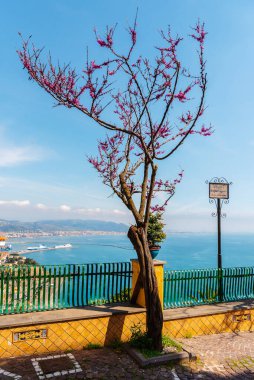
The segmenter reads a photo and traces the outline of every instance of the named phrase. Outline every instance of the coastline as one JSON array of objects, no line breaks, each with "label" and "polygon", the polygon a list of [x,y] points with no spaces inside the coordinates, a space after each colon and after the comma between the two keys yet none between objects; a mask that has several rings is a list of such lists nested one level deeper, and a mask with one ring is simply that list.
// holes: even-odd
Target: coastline
[{"label": "coastline", "polygon": [[36,249],[32,250],[33,249],[26,250],[28,249],[18,251],[14,251],[13,253],[21,255],[25,254],[29,254],[34,253],[48,251],[57,250],[57,248],[53,247],[44,247],[46,248],[38,249],[40,248]]},{"label": "coastline", "polygon": [[24,232],[26,231],[18,232],[1,232],[2,235],[3,233],[7,239],[12,238],[10,239],[17,238],[31,238],[46,237],[50,237],[54,236],[58,237],[71,236],[123,236],[127,234],[127,232],[105,231],[84,230],[78,231],[80,230],[76,231],[62,231],[44,232],[40,231],[36,232]]},{"label": "coastline", "polygon": [[[22,255],[33,259],[42,265],[54,265],[70,263],[79,263],[112,262],[127,261],[134,257],[135,253],[131,244],[125,234],[114,234],[110,236],[110,233],[104,236],[71,236],[71,232],[69,232],[70,236],[52,236],[10,239],[9,241],[12,245],[12,252],[25,250],[28,246],[38,246],[42,244],[49,247],[60,244],[71,243],[74,248],[62,250],[64,249],[36,252],[32,252]],[[216,268],[217,262],[217,240],[215,234],[170,234],[163,244],[160,253],[160,259],[167,262],[166,269],[174,270],[212,268]],[[228,235],[224,234],[222,241],[223,267],[239,267],[246,266],[253,267],[254,263],[253,256],[254,234],[242,235]]]}]

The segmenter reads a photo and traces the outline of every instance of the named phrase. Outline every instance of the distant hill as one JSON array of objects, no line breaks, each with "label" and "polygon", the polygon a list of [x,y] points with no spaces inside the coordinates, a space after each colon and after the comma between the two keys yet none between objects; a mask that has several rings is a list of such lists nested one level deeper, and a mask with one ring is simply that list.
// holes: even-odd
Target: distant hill
[{"label": "distant hill", "polygon": [[0,220],[0,232],[43,232],[66,231],[81,231],[85,230],[94,231],[102,231],[123,232],[127,232],[128,226],[122,223],[117,223],[108,221],[90,220],[81,220],[47,220],[32,222],[24,222],[16,221]]}]

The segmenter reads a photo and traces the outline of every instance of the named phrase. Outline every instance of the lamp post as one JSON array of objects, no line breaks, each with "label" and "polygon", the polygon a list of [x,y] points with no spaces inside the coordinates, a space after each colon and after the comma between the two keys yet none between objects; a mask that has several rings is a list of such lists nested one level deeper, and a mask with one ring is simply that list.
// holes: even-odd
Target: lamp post
[{"label": "lamp post", "polygon": [[218,269],[218,295],[219,301],[223,301],[223,289],[222,266],[221,242],[221,218],[225,218],[226,214],[221,212],[222,207],[223,203],[228,204],[229,202],[229,187],[233,182],[229,183],[224,177],[219,178],[215,177],[205,183],[209,184],[209,203],[215,203],[217,211],[212,213],[213,218],[217,216],[217,228],[218,234],[217,238],[218,244],[217,265]]}]

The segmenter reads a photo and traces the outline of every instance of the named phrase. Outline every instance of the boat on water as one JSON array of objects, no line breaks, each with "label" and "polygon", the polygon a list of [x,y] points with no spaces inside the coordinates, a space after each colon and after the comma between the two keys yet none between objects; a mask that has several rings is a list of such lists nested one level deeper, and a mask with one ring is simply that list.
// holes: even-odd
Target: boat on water
[{"label": "boat on water", "polygon": [[28,251],[43,251],[59,249],[70,248],[72,248],[72,244],[68,244],[70,243],[66,244],[51,246],[46,246],[41,244],[38,246],[33,246],[27,247],[24,251],[24,253]]},{"label": "boat on water", "polygon": [[57,249],[68,248],[72,248],[72,244],[68,244],[70,243],[66,244],[60,245],[55,245],[54,248]]},{"label": "boat on water", "polygon": [[7,246],[6,242],[6,238],[4,236],[0,236],[0,250],[4,251],[8,251],[12,249],[12,248],[11,244],[8,244]]},{"label": "boat on water", "polygon": [[39,246],[35,246],[27,247],[26,249],[29,251],[35,251],[48,249],[48,247],[44,245],[40,244]]}]

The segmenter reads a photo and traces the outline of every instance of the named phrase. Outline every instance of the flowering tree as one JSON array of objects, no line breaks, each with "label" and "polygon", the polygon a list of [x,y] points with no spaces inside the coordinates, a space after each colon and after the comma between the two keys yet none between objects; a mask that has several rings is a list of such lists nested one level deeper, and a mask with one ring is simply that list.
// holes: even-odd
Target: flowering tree
[{"label": "flowering tree", "polygon": [[[207,82],[205,70],[204,49],[205,32],[204,25],[198,22],[190,35],[198,45],[198,70],[196,74],[190,73],[183,65],[178,57],[178,48],[182,40],[179,36],[173,37],[169,28],[166,32],[161,31],[162,45],[156,48],[157,53],[153,62],[135,53],[136,39],[136,19],[134,25],[127,30],[130,36],[130,46],[125,54],[118,51],[114,42],[115,28],[107,28],[104,37],[100,37],[95,29],[95,35],[98,45],[107,51],[108,58],[101,63],[88,59],[80,75],[68,65],[54,65],[50,57],[45,62],[42,58],[42,51],[31,44],[30,39],[23,41],[23,47],[18,53],[21,61],[29,76],[53,97],[58,105],[77,109],[100,126],[108,130],[106,138],[98,142],[98,157],[88,157],[89,161],[99,174],[103,183],[111,188],[114,194],[118,196],[133,216],[135,223],[129,228],[128,236],[136,251],[141,269],[141,278],[145,293],[147,312],[147,332],[153,343],[154,349],[161,349],[163,317],[156,279],[147,240],[147,231],[150,212],[163,212],[169,200],[174,194],[176,185],[182,180],[183,172],[173,181],[158,178],[158,166],[160,161],[168,159],[184,142],[188,136],[195,134],[206,136],[211,134],[211,127],[206,127],[198,122],[204,111],[204,100]],[[155,201],[159,193],[161,202]]]}]

